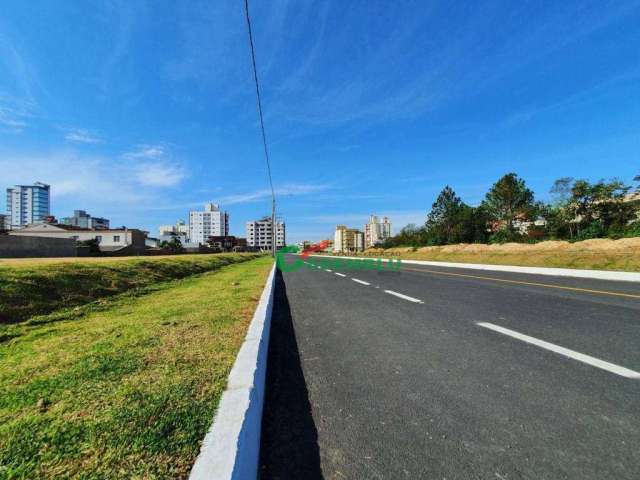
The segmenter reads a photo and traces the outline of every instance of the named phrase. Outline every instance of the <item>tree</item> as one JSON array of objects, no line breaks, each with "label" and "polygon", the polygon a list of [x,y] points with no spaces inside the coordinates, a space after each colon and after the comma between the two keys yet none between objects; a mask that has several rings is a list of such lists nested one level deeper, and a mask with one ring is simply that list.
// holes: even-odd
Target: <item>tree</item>
[{"label": "tree", "polygon": [[565,206],[569,202],[571,198],[571,194],[572,186],[574,179],[571,177],[563,177],[556,180],[550,190],[551,195],[553,199],[553,206]]},{"label": "tree", "polygon": [[163,249],[169,250],[172,253],[180,253],[184,251],[184,248],[180,239],[174,236],[168,241],[162,241],[159,246]]},{"label": "tree", "polygon": [[513,222],[517,216],[522,215],[528,218],[531,214],[533,209],[534,195],[532,191],[526,187],[524,180],[519,178],[516,173],[508,173],[497,181],[486,195],[485,199],[482,204],[483,208],[494,221],[503,223],[509,232],[513,232]]},{"label": "tree", "polygon": [[89,255],[93,256],[97,256],[101,254],[101,251],[99,247],[99,241],[95,238],[77,242],[79,246],[88,247],[89,247]]},{"label": "tree", "polygon": [[460,223],[463,211],[468,208],[456,194],[450,186],[445,186],[438,196],[432,207],[425,224],[427,232],[427,236],[432,239],[432,244],[446,244],[459,242],[461,237],[460,233],[461,227]]},{"label": "tree", "polygon": [[401,246],[412,246],[416,244],[417,238],[419,231],[415,224],[408,224],[400,230],[400,232],[393,237],[389,239],[387,239],[383,245],[384,248],[389,248]]},{"label": "tree", "polygon": [[595,200],[594,204],[595,210],[595,214],[601,221],[604,231],[610,234],[621,233],[625,227],[635,216],[634,208],[630,203],[626,201],[626,197],[632,187],[617,179],[613,179],[608,182],[602,180],[593,186]]},{"label": "tree", "polygon": [[438,245],[458,243],[467,243],[482,242],[487,240],[487,226],[489,219],[484,209],[480,207],[475,208],[465,204],[455,193],[451,187],[445,186],[434,203],[425,223],[424,243],[431,245]]},{"label": "tree", "polygon": [[599,231],[603,234],[615,230],[619,231],[623,229],[634,214],[632,205],[625,201],[625,197],[631,188],[619,180],[615,179],[609,181],[601,180],[594,184],[586,180],[576,180],[571,189],[572,196],[568,208],[573,215],[578,226],[578,235],[582,237],[581,232],[586,229],[590,231],[596,231],[595,224],[599,224]]}]

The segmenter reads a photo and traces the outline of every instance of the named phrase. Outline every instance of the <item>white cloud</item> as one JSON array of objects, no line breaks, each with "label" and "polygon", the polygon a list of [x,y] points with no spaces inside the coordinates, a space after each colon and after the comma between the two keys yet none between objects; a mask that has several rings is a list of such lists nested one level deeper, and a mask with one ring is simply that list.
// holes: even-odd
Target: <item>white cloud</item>
[{"label": "white cloud", "polygon": [[90,132],[86,129],[80,128],[75,128],[71,129],[68,129],[65,135],[65,139],[71,142],[87,144],[95,144],[103,142],[102,138]]},{"label": "white cloud", "polygon": [[122,204],[139,201],[143,198],[143,193],[137,190],[137,185],[128,179],[129,175],[123,175],[120,169],[115,168],[112,160],[104,157],[81,155],[73,151],[65,151],[30,154],[13,154],[3,152],[0,156],[0,169],[3,173],[3,178],[7,185],[24,183],[28,184],[38,180],[52,185],[52,198],[66,198],[71,199],[81,208],[87,204],[93,205]]},{"label": "white cloud", "polygon": [[154,187],[169,187],[174,186],[181,182],[186,176],[185,171],[180,167],[164,163],[146,163],[136,167],[136,177],[139,183],[142,185]]},{"label": "white cloud", "polygon": [[129,212],[145,210],[167,202],[166,192],[162,188],[174,186],[186,176],[184,168],[164,162],[153,163],[148,162],[132,165],[121,159],[98,155],[85,155],[73,150],[38,152],[27,154],[0,151],[0,171],[2,172],[3,188],[15,184],[29,184],[35,181],[41,181],[51,185],[53,214],[59,215],[75,208],[82,208],[95,211],[102,216],[117,210]]},{"label": "white cloud", "polygon": [[28,120],[32,118],[34,106],[32,102],[22,100],[4,95],[0,95],[0,133],[5,133],[18,134],[23,132],[29,125]]},{"label": "white cloud", "polygon": [[187,175],[186,171],[180,163],[174,159],[168,147],[164,144],[140,144],[133,149],[123,154],[122,158],[130,163],[133,161],[137,162],[132,167],[135,178],[141,185],[152,187],[171,187],[180,183]]},{"label": "white cloud", "polygon": [[125,153],[122,157],[129,159],[159,159],[164,157],[168,154],[167,149],[164,145],[159,144],[157,145],[142,144],[136,146],[134,150]]},{"label": "white cloud", "polygon": [[[279,196],[283,196],[304,195],[323,191],[329,188],[329,185],[319,184],[288,184],[275,189],[276,198]],[[251,192],[227,196],[220,199],[220,203],[223,205],[228,205],[253,202],[262,200],[271,196],[271,189],[261,189]]]}]

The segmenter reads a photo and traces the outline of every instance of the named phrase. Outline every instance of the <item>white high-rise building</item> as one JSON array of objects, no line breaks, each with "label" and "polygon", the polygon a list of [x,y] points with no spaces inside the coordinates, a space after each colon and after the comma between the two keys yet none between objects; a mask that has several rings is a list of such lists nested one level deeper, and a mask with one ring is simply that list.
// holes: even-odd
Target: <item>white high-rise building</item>
[{"label": "white high-rise building", "polygon": [[[271,250],[273,245],[272,240],[272,222],[271,217],[265,217],[260,220],[246,222],[247,245],[250,247],[258,248],[262,250]],[[276,249],[283,248],[286,244],[285,231],[285,223],[280,221],[276,223]]]},{"label": "white high-rise building", "polygon": [[32,185],[19,185],[7,189],[7,212],[11,228],[16,229],[32,224],[40,222],[50,215],[50,186],[40,182],[36,182]]},{"label": "white high-rise building", "polygon": [[227,236],[229,229],[228,223],[229,221],[229,216],[227,212],[222,212],[217,204],[207,203],[205,207],[204,211],[191,211],[189,215],[189,240],[193,243],[205,244],[210,236]]},{"label": "white high-rise building", "polygon": [[365,226],[364,238],[365,248],[369,248],[384,242],[386,239],[391,238],[391,225],[387,217],[383,217],[381,223],[376,215],[371,215],[369,221]]}]

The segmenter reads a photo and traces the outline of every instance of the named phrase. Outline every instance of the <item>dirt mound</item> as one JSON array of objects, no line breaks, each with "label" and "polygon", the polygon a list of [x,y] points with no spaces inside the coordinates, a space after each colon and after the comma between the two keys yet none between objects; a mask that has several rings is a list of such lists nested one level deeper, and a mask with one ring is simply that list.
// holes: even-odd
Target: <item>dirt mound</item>
[{"label": "dirt mound", "polygon": [[[615,240],[607,239],[593,239],[572,243],[565,241],[544,241],[536,244],[516,243],[494,244],[457,244],[453,245],[421,247],[414,251],[420,253],[477,254],[486,253],[497,254],[502,253],[506,254],[529,253],[551,253],[561,251],[569,251],[576,252],[585,251],[592,252],[631,251],[640,250],[640,237]],[[388,249],[368,249],[368,253],[376,254],[389,253],[409,253],[415,250],[409,247],[397,247]]]}]

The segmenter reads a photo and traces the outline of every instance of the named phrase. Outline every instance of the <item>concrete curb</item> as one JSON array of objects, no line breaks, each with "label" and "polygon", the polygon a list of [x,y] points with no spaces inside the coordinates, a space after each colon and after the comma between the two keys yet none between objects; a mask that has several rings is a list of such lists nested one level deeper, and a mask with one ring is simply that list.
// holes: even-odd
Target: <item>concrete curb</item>
[{"label": "concrete curb", "polygon": [[[558,268],[532,267],[498,265],[444,262],[401,259],[403,264],[412,264],[430,266],[453,268],[462,268],[466,269],[509,272],[540,275],[569,277],[630,282],[640,282],[640,273],[632,272],[593,270]],[[323,255],[310,255],[316,257],[334,258],[355,259],[388,260],[390,258],[366,257],[329,256]]]},{"label": "concrete curb", "polygon": [[262,412],[264,399],[267,356],[273,304],[276,267],[274,263],[245,338],[229,376],[227,387],[221,398],[212,426],[205,437],[201,449],[190,474],[190,480],[220,480],[253,479],[257,478],[258,470]]}]

